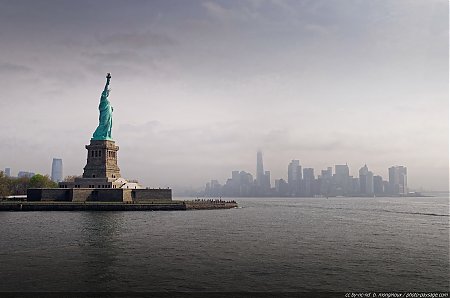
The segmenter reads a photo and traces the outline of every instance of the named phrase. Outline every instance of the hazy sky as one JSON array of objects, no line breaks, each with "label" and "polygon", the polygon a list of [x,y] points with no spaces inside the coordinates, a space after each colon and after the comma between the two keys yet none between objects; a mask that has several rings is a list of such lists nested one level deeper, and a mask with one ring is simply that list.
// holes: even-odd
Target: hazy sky
[{"label": "hazy sky", "polygon": [[65,175],[81,174],[86,162],[86,146],[98,123],[98,104],[107,71],[112,73],[110,100],[114,108],[113,137],[119,146],[119,166],[124,177],[139,180],[146,186],[201,186],[212,178],[223,183],[233,170],[245,170],[255,174],[256,150],[263,150],[265,169],[271,171],[272,178],[287,178],[287,166],[291,159],[299,159],[302,166],[315,168],[316,174],[323,168],[348,162],[352,176],[366,163],[371,171],[387,179],[387,167],[396,164],[408,166],[408,186],[448,190],[448,83],[448,0],[275,0],[203,1],[175,0],[147,1],[0,0],[0,168],[11,167],[15,175],[19,169],[50,174],[52,157],[63,158]]}]

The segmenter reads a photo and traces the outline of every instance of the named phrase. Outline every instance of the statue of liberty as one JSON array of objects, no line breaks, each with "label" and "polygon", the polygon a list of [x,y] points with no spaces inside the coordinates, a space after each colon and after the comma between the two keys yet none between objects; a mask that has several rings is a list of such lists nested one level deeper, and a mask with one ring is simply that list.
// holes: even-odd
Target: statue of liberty
[{"label": "statue of liberty", "polygon": [[99,113],[100,111],[99,120],[99,124],[93,135],[92,140],[112,140],[111,134],[112,126],[112,115],[113,109],[110,104],[108,98],[110,91],[109,87],[111,76],[108,72],[106,77],[107,81],[101,96],[99,107]]}]

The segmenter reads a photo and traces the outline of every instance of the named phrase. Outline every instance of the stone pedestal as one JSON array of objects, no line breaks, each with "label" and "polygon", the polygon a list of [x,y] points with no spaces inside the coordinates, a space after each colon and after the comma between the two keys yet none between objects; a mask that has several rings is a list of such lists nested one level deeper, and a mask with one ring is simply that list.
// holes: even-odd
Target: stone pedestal
[{"label": "stone pedestal", "polygon": [[119,168],[117,164],[117,154],[119,147],[115,145],[115,142],[110,140],[91,140],[89,145],[86,145],[86,149],[88,150],[87,160],[87,164],[84,168],[83,178],[112,178],[116,179],[121,177]]}]

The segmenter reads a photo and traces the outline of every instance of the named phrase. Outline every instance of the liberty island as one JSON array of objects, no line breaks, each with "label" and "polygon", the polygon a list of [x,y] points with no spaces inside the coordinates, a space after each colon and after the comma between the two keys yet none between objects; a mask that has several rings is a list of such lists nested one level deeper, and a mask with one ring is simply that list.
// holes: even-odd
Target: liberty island
[{"label": "liberty island", "polygon": [[109,72],[106,77],[106,83],[101,95],[99,106],[99,123],[90,140],[90,144],[85,146],[87,150],[87,160],[82,177],[77,177],[70,181],[59,182],[59,188],[28,188],[26,201],[12,202],[4,202],[0,204],[0,211],[13,210],[28,211],[51,210],[67,211],[76,210],[127,210],[131,211],[144,210],[176,210],[199,209],[221,209],[238,207],[235,201],[210,200],[180,201],[172,200],[172,190],[168,188],[164,189],[160,188],[156,189],[144,188],[136,181],[129,181],[121,176],[118,164],[118,153],[119,149],[112,137],[113,109],[109,100],[111,76]]}]

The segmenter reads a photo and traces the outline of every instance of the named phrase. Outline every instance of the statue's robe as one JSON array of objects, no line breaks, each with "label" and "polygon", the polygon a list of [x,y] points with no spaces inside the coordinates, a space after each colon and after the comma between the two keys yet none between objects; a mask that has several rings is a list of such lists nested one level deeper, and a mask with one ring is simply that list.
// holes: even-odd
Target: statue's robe
[{"label": "statue's robe", "polygon": [[112,140],[111,134],[112,126],[112,108],[108,99],[109,92],[107,88],[108,84],[107,84],[103,92],[100,100],[99,109],[100,114],[99,117],[99,124],[93,135],[92,140]]}]

